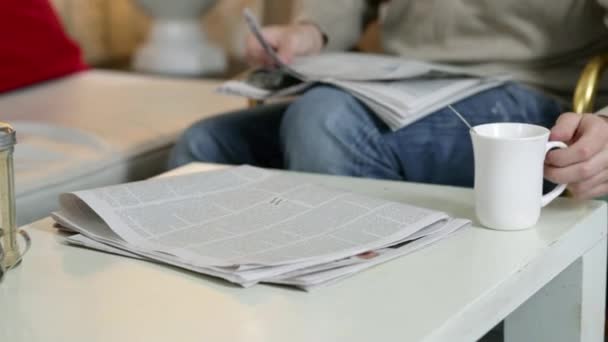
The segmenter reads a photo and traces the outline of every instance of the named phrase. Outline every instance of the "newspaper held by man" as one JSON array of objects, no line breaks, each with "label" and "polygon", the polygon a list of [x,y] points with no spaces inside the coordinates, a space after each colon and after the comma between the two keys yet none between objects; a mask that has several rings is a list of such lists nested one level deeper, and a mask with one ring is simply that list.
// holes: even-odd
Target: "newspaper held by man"
[{"label": "newspaper held by man", "polygon": [[393,130],[402,128],[448,105],[483,91],[500,85],[510,78],[506,75],[480,75],[463,68],[385,55],[366,53],[344,52],[323,53],[318,55],[298,57],[289,65],[282,62],[269,43],[265,40],[255,16],[247,8],[243,14],[250,30],[274,64],[274,67],[264,67],[253,70],[245,79],[227,81],[218,88],[219,92],[231,95],[240,96],[261,100],[268,100],[292,97],[300,94],[314,85],[323,84],[337,87],[351,94],[365,104]]}]

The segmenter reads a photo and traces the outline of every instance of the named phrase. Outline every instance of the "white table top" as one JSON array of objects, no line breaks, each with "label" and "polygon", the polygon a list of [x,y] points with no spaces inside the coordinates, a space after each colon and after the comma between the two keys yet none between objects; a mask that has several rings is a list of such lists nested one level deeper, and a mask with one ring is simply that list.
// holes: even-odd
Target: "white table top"
[{"label": "white table top", "polygon": [[14,125],[17,132],[17,144],[15,150],[15,179],[17,202],[21,209],[17,213],[19,222],[27,223],[43,217],[51,211],[57,209],[54,199],[61,192],[122,182],[152,175],[164,165],[168,149],[188,126],[199,120],[221,113],[244,108],[247,103],[241,98],[219,94],[214,90],[221,84],[222,80],[190,79],[144,75],[131,73],[100,70],[90,70],[0,95],[0,119]]},{"label": "white table top", "polygon": [[[49,219],[38,221],[28,228],[34,245],[21,266],[10,272],[0,287],[0,341],[289,341],[446,341],[471,340],[481,335],[606,235],[606,205],[600,202],[579,202],[561,198],[544,210],[536,229],[518,232],[501,232],[475,227],[460,232],[448,239],[423,250],[379,266],[334,285],[309,293],[287,288],[264,285],[244,289],[207,277],[173,268],[64,245]],[[472,190],[406,183],[310,175],[314,181],[363,193],[442,210],[456,216],[473,218]],[[192,164],[182,172],[205,169],[205,165]]]}]

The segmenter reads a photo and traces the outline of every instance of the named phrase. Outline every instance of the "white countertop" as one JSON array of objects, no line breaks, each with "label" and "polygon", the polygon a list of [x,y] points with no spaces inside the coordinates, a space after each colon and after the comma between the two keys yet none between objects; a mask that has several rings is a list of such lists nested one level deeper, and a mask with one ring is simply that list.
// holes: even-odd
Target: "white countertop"
[{"label": "white countertop", "polygon": [[[502,232],[476,227],[464,230],[446,240],[423,250],[379,266],[331,286],[308,293],[288,288],[264,285],[243,289],[218,280],[174,268],[65,245],[50,219],[41,220],[27,227],[33,239],[33,247],[19,267],[9,272],[0,287],[0,341],[22,342],[47,341],[393,341],[443,341],[449,335],[455,341],[465,337],[480,336],[606,235],[606,205],[600,202],[559,199],[544,210],[537,228],[519,232]],[[443,210],[455,216],[473,218],[472,190],[407,183],[320,176],[310,176],[316,182],[417,205]],[[204,165],[192,164],[181,172],[206,169]]]},{"label": "white countertop", "polygon": [[26,223],[42,218],[57,209],[55,199],[61,192],[124,182],[154,175],[165,167],[168,150],[185,129],[198,120],[225,112],[245,108],[247,102],[242,98],[217,94],[216,89],[223,81],[218,80],[165,77],[93,69],[0,95],[0,119],[13,125],[17,133],[17,144],[15,148],[15,188],[18,207],[18,222]]}]

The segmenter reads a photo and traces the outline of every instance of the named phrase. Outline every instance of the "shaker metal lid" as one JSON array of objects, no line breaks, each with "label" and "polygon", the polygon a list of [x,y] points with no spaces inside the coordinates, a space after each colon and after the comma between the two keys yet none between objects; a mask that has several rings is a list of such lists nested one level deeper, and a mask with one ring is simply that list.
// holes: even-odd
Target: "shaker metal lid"
[{"label": "shaker metal lid", "polygon": [[2,122],[0,122],[0,150],[4,150],[9,148],[15,145],[16,141],[15,130],[9,124]]}]

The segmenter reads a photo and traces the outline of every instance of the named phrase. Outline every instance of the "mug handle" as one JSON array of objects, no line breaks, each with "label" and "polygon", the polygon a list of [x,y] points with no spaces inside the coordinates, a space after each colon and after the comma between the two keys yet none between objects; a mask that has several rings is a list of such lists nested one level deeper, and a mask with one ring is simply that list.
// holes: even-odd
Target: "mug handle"
[{"label": "mug handle", "polygon": [[[566,189],[567,185],[565,184],[559,184],[551,191],[543,196],[541,200],[541,206],[544,207],[547,205],[560,195]],[[564,143],[560,141],[552,141],[547,143],[546,148],[545,155],[551,150],[555,148],[567,148],[568,146]]]}]

